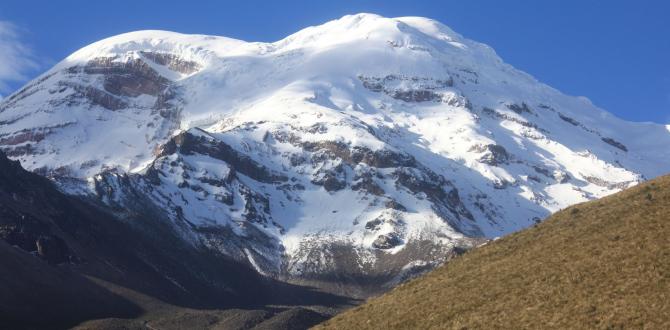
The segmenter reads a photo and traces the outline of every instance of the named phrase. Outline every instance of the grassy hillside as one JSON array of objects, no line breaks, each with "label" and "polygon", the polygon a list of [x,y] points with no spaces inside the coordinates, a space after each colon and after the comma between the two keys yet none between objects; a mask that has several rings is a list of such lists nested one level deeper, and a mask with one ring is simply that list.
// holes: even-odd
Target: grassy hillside
[{"label": "grassy hillside", "polygon": [[506,237],[469,252],[427,275],[400,286],[388,293],[333,318],[317,327],[323,329],[407,329],[454,328],[458,329],[493,328],[601,328],[605,329],[630,328],[670,329],[670,176],[665,176],[603,199],[574,206],[558,213],[539,225]]}]

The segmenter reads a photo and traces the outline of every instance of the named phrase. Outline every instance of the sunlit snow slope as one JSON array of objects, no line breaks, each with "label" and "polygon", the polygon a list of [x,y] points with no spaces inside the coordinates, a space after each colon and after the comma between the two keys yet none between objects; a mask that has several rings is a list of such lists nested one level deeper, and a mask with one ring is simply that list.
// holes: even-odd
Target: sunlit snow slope
[{"label": "sunlit snow slope", "polygon": [[0,146],[27,168],[54,178],[69,193],[95,195],[110,206],[129,208],[131,197],[141,193],[163,208],[188,239],[250,263],[262,273],[314,277],[326,271],[369,275],[383,272],[393,281],[412,269],[433,265],[454,247],[473,245],[472,237],[495,237],[521,229],[570,204],[598,198],[670,171],[670,131],[664,125],[625,122],[591,104],[586,98],[567,96],[504,63],[490,47],[464,38],[436,21],[419,17],[386,18],[370,14],[357,14],[305,29],[275,43],[252,43],[220,37],[153,31],[133,32],[105,39],[79,50],[27,86],[0,102]]}]

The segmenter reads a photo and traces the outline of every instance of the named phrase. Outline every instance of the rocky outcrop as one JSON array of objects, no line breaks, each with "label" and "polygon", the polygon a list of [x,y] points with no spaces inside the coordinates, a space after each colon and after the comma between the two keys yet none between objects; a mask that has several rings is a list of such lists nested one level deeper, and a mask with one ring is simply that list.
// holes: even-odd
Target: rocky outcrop
[{"label": "rocky outcrop", "polygon": [[482,107],[482,113],[490,117],[496,118],[509,121],[514,122],[524,127],[531,128],[543,133],[547,133],[548,131],[544,129],[537,126],[537,124],[529,122],[501,112],[487,107]]},{"label": "rocky outcrop", "polygon": [[623,151],[627,153],[628,149],[626,146],[619,142],[611,138],[606,137],[602,137],[601,140],[606,143]]},{"label": "rocky outcrop", "polygon": [[352,190],[357,191],[363,191],[369,194],[378,196],[382,196],[386,193],[377,181],[384,177],[377,172],[371,169],[365,168],[357,171],[355,176],[353,179]]},{"label": "rocky outcrop", "polygon": [[311,182],[312,184],[323,186],[325,190],[329,192],[333,192],[338,191],[344,189],[347,185],[347,180],[344,167],[340,164],[329,169],[321,169],[315,172],[312,177]]},{"label": "rocky outcrop", "polygon": [[633,181],[619,182],[610,182],[601,178],[593,176],[583,175],[582,176],[586,181],[595,185],[609,189],[624,189],[629,187],[633,184],[638,183]]},{"label": "rocky outcrop", "polygon": [[146,58],[160,65],[166,66],[171,70],[184,74],[192,74],[196,72],[201,69],[201,65],[193,61],[189,61],[185,60],[174,54],[168,53],[156,52],[140,51],[139,53]]},{"label": "rocky outcrop", "polygon": [[395,178],[397,186],[407,189],[413,193],[430,200],[433,204],[433,209],[446,221],[453,227],[477,237],[479,234],[477,226],[473,222],[474,218],[470,212],[465,206],[460,198],[458,191],[453,184],[441,176],[425,168],[413,168],[401,167],[394,170],[392,176]]},{"label": "rocky outcrop", "polygon": [[383,93],[394,99],[412,103],[421,102],[444,102],[455,106],[462,103],[464,107],[468,101],[463,102],[451,96],[444,98],[441,91],[449,87],[453,86],[453,79],[450,77],[444,80],[438,79],[415,77],[409,77],[394,75],[389,75],[382,78],[376,77],[358,76],[364,87],[372,92]]},{"label": "rocky outcrop", "polygon": [[59,82],[60,85],[72,89],[73,93],[61,99],[51,102],[51,105],[56,107],[63,105],[72,106],[86,104],[97,106],[99,106],[105,109],[114,111],[124,109],[128,107],[128,102],[127,102],[121,98],[110,93],[92,86],[81,85],[76,83],[64,82]]},{"label": "rocky outcrop", "polygon": [[395,210],[404,212],[407,211],[407,208],[398,202],[394,200],[391,199],[385,203],[385,207]]},{"label": "rocky outcrop", "polygon": [[391,234],[386,234],[378,236],[371,245],[375,248],[384,250],[393,248],[401,244],[402,242],[401,238],[395,233],[389,233]]},{"label": "rocky outcrop", "polygon": [[390,96],[395,99],[401,100],[407,102],[416,102],[437,101],[441,100],[441,95],[432,91],[428,90],[394,90]]},{"label": "rocky outcrop", "polygon": [[558,114],[559,118],[573,125],[574,126],[580,126],[581,124],[576,120],[563,114],[559,113]]},{"label": "rocky outcrop", "polygon": [[157,157],[161,157],[177,153],[185,155],[201,154],[220,160],[230,165],[236,171],[252,178],[257,181],[269,183],[276,182],[274,183],[284,182],[288,180],[285,176],[273,172],[264,166],[258,163],[248,156],[241,153],[222,141],[208,137],[207,133],[200,131],[200,135],[195,135],[187,131],[181,133],[173,138],[160,148]]},{"label": "rocky outcrop", "polygon": [[75,73],[80,70],[89,75],[102,75],[103,79],[103,84],[105,91],[114,95],[134,97],[144,94],[156,96],[168,86],[170,81],[159,74],[141,59],[135,59],[123,60],[117,57],[101,57],[90,60],[83,68],[75,67],[69,69],[69,73]]},{"label": "rocky outcrop", "polygon": [[360,163],[364,163],[371,167],[382,168],[391,168],[401,166],[406,166],[411,167],[417,165],[414,159],[411,155],[387,149],[372,150],[362,146],[350,146],[346,143],[337,141],[301,142],[298,137],[290,140],[279,138],[280,141],[289,141],[293,144],[302,148],[306,151],[311,152],[316,154],[316,160],[321,160],[324,156],[329,159],[340,159],[350,165],[355,165]]},{"label": "rocky outcrop", "polygon": [[488,144],[484,145],[478,144],[473,146],[468,150],[479,153],[483,153],[483,155],[479,158],[479,162],[489,165],[494,166],[498,166],[509,163],[510,156],[505,148],[499,145],[495,144]]},{"label": "rocky outcrop", "polygon": [[[366,297],[372,294],[382,292],[398,284],[420,275],[451,259],[461,251],[470,249],[484,241],[460,241],[449,247],[438,245],[431,241],[418,239],[409,241],[400,249],[392,253],[388,251],[394,249],[392,245],[398,243],[398,239],[389,235],[382,238],[374,238],[381,245],[370,251],[361,250],[343,241],[325,241],[316,237],[302,242],[298,254],[286,266],[286,273],[293,274],[288,277],[302,284],[324,288],[325,290],[341,292],[357,297]],[[374,262],[359,261],[361,256],[377,261]],[[380,289],[379,283],[384,283]]]},{"label": "rocky outcrop", "polygon": [[518,114],[523,114],[525,113],[532,114],[533,112],[525,102],[522,102],[520,105],[515,103],[510,104],[506,104],[506,107],[511,110]]},{"label": "rocky outcrop", "polygon": [[563,171],[558,169],[554,169],[554,170],[544,167],[540,165],[535,165],[531,167],[535,170],[534,171],[543,175],[546,177],[554,179],[558,183],[562,184],[567,183],[570,179],[570,175]]}]

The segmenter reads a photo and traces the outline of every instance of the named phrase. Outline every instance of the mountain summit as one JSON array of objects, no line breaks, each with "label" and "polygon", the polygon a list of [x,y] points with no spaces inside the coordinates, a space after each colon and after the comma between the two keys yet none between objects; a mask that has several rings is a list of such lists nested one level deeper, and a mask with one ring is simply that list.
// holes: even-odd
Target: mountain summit
[{"label": "mountain summit", "polygon": [[121,222],[151,206],[192,245],[204,251],[213,251],[246,263],[267,276],[360,294],[379,289],[379,284],[393,285],[487,239],[517,231],[573,204],[602,197],[670,171],[670,129],[659,124],[626,122],[600,109],[584,98],[567,96],[503,62],[489,46],[466,39],[437,21],[416,17],[388,18],[361,13],[305,29],[274,43],[247,42],[228,38],[157,31],[139,31],[112,37],[84,47],[0,103],[0,148],[28,169],[53,179],[64,192],[94,199],[116,212]]}]

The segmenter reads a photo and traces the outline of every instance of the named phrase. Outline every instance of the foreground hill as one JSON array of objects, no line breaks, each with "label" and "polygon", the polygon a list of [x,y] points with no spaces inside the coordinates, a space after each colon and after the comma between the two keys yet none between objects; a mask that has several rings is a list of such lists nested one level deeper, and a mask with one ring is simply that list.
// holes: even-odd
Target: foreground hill
[{"label": "foreground hill", "polygon": [[425,276],[397,287],[391,292],[329,320],[317,328],[323,329],[402,328],[609,328],[641,328],[670,329],[670,200],[670,176],[665,176],[603,199],[573,206],[554,215],[541,224],[498,240],[464,255]]}]

